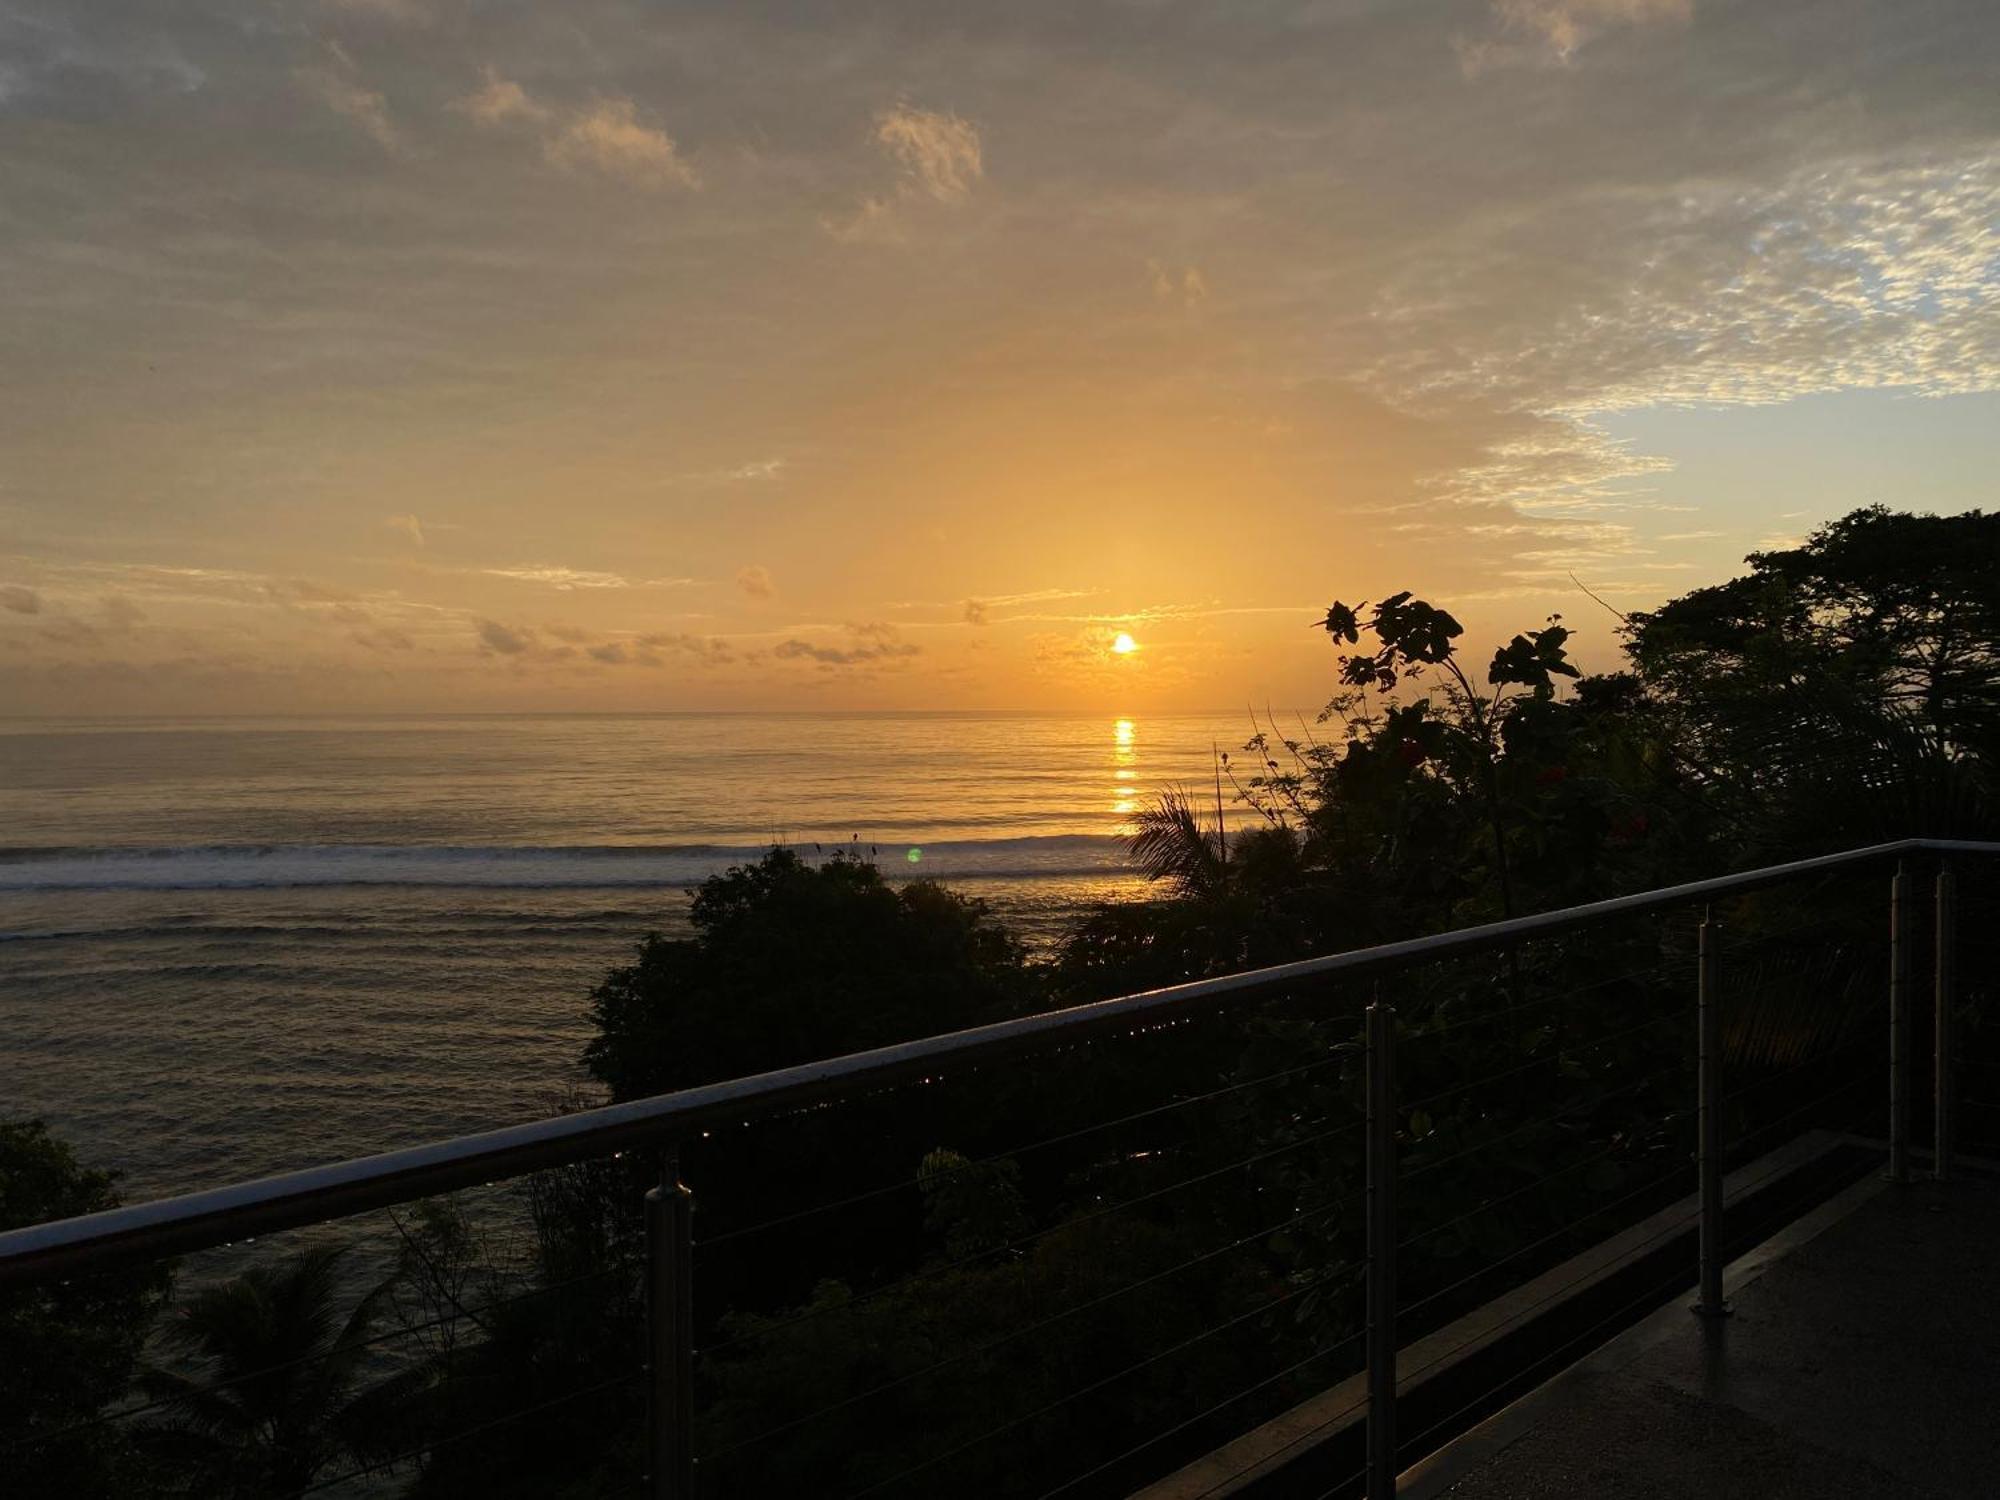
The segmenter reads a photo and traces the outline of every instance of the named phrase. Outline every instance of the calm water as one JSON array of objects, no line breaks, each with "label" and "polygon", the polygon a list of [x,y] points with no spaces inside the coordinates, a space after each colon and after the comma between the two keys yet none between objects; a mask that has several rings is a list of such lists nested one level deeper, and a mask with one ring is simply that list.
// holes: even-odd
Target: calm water
[{"label": "calm water", "polygon": [[538,1115],[575,1074],[587,990],[644,932],[679,927],[689,886],[781,838],[809,851],[859,839],[891,873],[932,875],[986,898],[1028,938],[1046,941],[1080,900],[1137,894],[1119,834],[1141,799],[1167,781],[1208,781],[1212,743],[1233,747],[1248,731],[1241,717],[685,716],[0,723],[0,1114],[43,1116],[92,1162],[126,1170],[128,1199],[205,1186]]}]

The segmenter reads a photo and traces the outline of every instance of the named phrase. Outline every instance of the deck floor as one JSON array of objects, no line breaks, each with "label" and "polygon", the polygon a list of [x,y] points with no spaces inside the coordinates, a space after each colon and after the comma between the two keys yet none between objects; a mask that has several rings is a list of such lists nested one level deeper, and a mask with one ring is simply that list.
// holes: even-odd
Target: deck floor
[{"label": "deck floor", "polygon": [[1729,1294],[1735,1315],[1715,1323],[1695,1317],[1683,1297],[1411,1473],[1403,1493],[1466,1500],[1653,1500],[1696,1496],[1724,1500],[1896,1500],[2000,1495],[2000,1180],[1970,1175],[1948,1184],[1882,1188],[1799,1244],[1744,1258]]}]

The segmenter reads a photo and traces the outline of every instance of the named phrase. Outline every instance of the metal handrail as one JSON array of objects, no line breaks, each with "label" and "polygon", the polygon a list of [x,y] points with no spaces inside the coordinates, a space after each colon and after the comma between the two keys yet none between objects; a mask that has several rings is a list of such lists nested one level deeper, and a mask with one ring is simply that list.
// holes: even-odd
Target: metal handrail
[{"label": "metal handrail", "polygon": [[1183,1020],[1284,992],[1302,981],[1361,977],[1575,929],[1605,918],[1646,913],[1786,882],[1805,875],[1920,853],[2000,854],[2000,843],[1929,839],[1905,839],[1472,927],[1094,1002],[558,1117],[0,1233],[0,1284],[74,1274],[225,1245],[250,1236],[296,1228],[641,1147],[661,1147],[721,1124],[735,1124],[892,1085],[1114,1033]]}]

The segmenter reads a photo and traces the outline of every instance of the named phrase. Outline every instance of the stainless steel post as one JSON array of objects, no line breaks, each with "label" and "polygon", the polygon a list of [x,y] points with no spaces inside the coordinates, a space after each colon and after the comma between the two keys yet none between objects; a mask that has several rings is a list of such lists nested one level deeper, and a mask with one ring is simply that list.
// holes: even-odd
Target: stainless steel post
[{"label": "stainless steel post", "polygon": [[1899,863],[1891,888],[1890,980],[1889,1179],[1899,1184],[1909,1182],[1908,1137],[1910,1107],[1910,1004],[1912,947],[1909,935],[1912,910],[1911,880],[1906,865]]},{"label": "stainless steel post", "polygon": [[1366,1231],[1367,1235],[1366,1360],[1368,1393],[1366,1494],[1369,1500],[1393,1500],[1396,1490],[1395,1404],[1396,1400],[1395,1272],[1396,1268],[1395,1180],[1394,1010],[1375,1001],[1367,1009]]},{"label": "stainless steel post", "polygon": [[1699,1268],[1697,1313],[1718,1318],[1729,1311],[1723,1295],[1723,1164],[1721,1144],[1721,1084],[1722,1062],[1719,973],[1719,928],[1705,909],[1698,939],[1697,1012],[1698,1065],[1697,1088],[1697,1156],[1699,1211]]},{"label": "stainless steel post", "polygon": [[670,1146],[663,1155],[661,1184],[646,1194],[649,1265],[648,1287],[651,1417],[649,1489],[653,1500],[691,1500],[693,1493],[692,1428],[693,1424],[692,1194],[679,1180],[679,1148]]},{"label": "stainless steel post", "polygon": [[1935,882],[1935,944],[1934,967],[1935,1007],[1934,1094],[1934,1179],[1942,1183],[1950,1178],[1955,1109],[1954,1013],[1956,982],[1956,893],[1954,872],[1947,866],[1940,869]]}]

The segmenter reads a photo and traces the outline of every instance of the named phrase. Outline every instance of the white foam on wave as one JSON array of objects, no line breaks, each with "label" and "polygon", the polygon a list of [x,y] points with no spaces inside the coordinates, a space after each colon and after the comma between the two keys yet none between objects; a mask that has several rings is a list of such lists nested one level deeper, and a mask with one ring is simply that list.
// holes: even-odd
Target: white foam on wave
[{"label": "white foam on wave", "polygon": [[[201,890],[358,886],[413,886],[498,889],[686,888],[734,865],[752,862],[766,852],[763,846],[590,846],[586,847],[321,845],[209,846],[153,848],[12,849],[0,852],[0,891]],[[1114,874],[1127,870],[1124,840],[1114,836],[1055,835],[987,840],[949,840],[932,843],[793,843],[807,860],[831,858],[839,851],[857,849],[890,876],[965,880]]]}]

